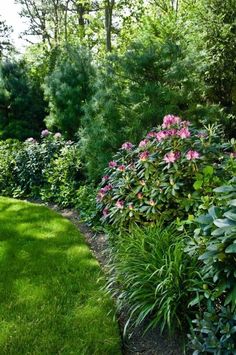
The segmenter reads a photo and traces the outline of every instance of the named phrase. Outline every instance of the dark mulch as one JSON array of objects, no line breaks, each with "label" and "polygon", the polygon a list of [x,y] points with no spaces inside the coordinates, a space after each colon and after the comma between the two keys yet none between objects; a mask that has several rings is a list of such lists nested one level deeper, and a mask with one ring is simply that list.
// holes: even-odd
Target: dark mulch
[{"label": "dark mulch", "polygon": [[[123,354],[126,355],[166,355],[182,355],[185,353],[181,345],[182,341],[181,336],[176,335],[170,338],[166,333],[161,334],[159,329],[154,329],[149,331],[144,334],[144,329],[140,326],[131,331],[127,331],[126,337],[122,336],[123,342]],[[93,253],[96,258],[105,272],[108,264],[108,255],[107,250],[108,244],[106,236],[103,234],[94,234],[85,224],[81,223],[77,212],[70,209],[60,209],[57,205],[51,204],[47,206],[55,210],[63,216],[71,221],[83,234]],[[121,335],[122,335],[127,318],[125,311],[125,309],[118,317]]]}]

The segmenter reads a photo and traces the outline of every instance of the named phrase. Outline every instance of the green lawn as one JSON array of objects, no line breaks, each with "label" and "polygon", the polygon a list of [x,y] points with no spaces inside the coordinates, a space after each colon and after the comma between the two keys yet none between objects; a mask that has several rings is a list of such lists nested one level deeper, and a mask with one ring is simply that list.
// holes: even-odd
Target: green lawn
[{"label": "green lawn", "polygon": [[0,202],[0,354],[39,354],[43,355],[52,354],[72,354],[85,355],[99,354],[104,355],[109,354],[113,355],[120,354],[120,341],[118,327],[114,317],[114,310],[111,300],[101,290],[104,280],[98,263],[92,256],[80,233],[69,221],[45,207],[1,197]]}]

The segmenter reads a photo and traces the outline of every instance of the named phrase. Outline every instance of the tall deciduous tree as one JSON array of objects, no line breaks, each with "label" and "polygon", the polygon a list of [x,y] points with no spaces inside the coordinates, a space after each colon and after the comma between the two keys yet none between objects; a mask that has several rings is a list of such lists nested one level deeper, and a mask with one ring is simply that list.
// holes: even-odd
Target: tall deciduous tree
[{"label": "tall deciduous tree", "polygon": [[12,30],[12,28],[6,24],[6,23],[0,16],[0,60],[6,55],[10,52],[12,51],[13,47],[11,42],[10,37]]}]

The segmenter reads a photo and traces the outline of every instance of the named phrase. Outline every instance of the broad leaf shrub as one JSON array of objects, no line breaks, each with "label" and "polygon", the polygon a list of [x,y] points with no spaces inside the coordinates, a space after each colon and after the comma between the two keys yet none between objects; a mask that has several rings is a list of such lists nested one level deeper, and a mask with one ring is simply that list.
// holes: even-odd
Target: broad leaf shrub
[{"label": "broad leaf shrub", "polygon": [[15,197],[23,197],[37,199],[41,199],[48,202],[54,202],[62,206],[74,206],[77,199],[77,190],[81,184],[83,177],[78,144],[71,141],[65,141],[59,132],[53,134],[47,130],[41,131],[41,140],[39,141],[31,137],[22,143],[15,141],[0,141],[0,194]]},{"label": "broad leaf shrub", "polygon": [[16,155],[15,160],[14,172],[16,181],[17,188],[14,194],[16,196],[22,196],[39,197],[41,189],[45,182],[45,178],[44,174],[45,170],[49,165],[51,160],[56,153],[60,150],[63,145],[63,141],[54,137],[48,130],[43,130],[41,134],[42,140],[43,141],[39,142],[33,138],[29,138],[23,143],[22,147]]},{"label": "broad leaf shrub", "polygon": [[162,223],[158,223],[154,226],[138,227],[132,228],[132,232],[128,233],[122,233],[116,240],[111,250],[111,268],[110,277],[107,288],[117,295],[118,309],[124,309],[129,316],[126,326],[137,326],[142,324],[148,329],[157,326],[163,329],[168,328],[171,332],[186,326],[190,313],[187,308],[192,296],[190,291],[196,283],[198,271],[198,264],[197,259],[189,256],[184,253],[185,239],[182,233],[176,230],[175,224],[171,224],[166,226]]},{"label": "broad leaf shrub", "polygon": [[173,115],[166,115],[164,119],[162,125],[150,131],[144,139],[136,146],[129,142],[124,143],[106,170],[99,188],[97,199],[98,210],[104,222],[115,225],[125,226],[135,223],[140,223],[154,222],[162,216],[165,220],[186,220],[190,223],[200,203],[203,209],[207,209],[211,202],[212,189],[220,185],[229,174],[224,168],[224,164],[229,158],[225,151],[229,148],[229,144],[224,144],[221,138],[222,132],[219,126],[205,126],[200,130],[196,130],[189,121],[185,121]]},{"label": "broad leaf shrub", "polygon": [[80,184],[83,177],[81,166],[80,156],[77,143],[70,142],[64,144],[59,151],[56,152],[53,158],[50,163],[46,168],[44,172],[44,177],[46,182],[40,192],[41,198],[46,201],[52,201],[64,207],[70,206],[74,206],[77,199],[77,195],[76,191]]},{"label": "broad leaf shrub", "polygon": [[22,145],[19,141],[9,139],[5,141],[0,141],[0,191],[1,195],[10,196],[12,195],[15,188],[16,188],[16,184],[14,175],[13,171],[14,167],[14,160],[15,156],[20,149],[21,149]]},{"label": "broad leaf shrub", "polygon": [[[187,250],[190,256],[198,257],[203,264],[201,271],[204,281],[204,287],[198,290],[197,298],[200,304],[199,312],[195,321],[190,338],[190,347],[195,350],[194,354],[210,353],[219,354],[236,354],[236,246],[236,178],[233,178],[228,185],[225,185],[215,189],[216,196],[215,205],[211,206],[206,215],[200,216],[198,220],[200,226],[195,231],[194,237],[188,245]],[[236,169],[235,161],[232,170],[235,175]]]}]

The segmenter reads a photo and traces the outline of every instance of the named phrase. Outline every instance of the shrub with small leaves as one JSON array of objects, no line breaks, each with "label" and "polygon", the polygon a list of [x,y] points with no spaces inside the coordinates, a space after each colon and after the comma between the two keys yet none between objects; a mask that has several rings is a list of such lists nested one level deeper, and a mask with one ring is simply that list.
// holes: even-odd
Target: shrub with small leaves
[{"label": "shrub with small leaves", "polygon": [[106,223],[111,224],[128,225],[133,222],[140,223],[153,222],[161,217],[169,220],[180,219],[191,219],[199,204],[203,204],[203,208],[207,208],[211,200],[204,197],[211,195],[213,188],[220,185],[227,176],[227,171],[224,171],[223,162],[228,159],[225,152],[231,144],[223,144],[221,137],[222,133],[219,126],[204,126],[202,130],[196,130],[189,122],[172,115],[166,115],[164,119],[162,125],[151,131],[136,147],[129,142],[124,143],[106,170],[98,191],[97,200],[98,210]]}]

